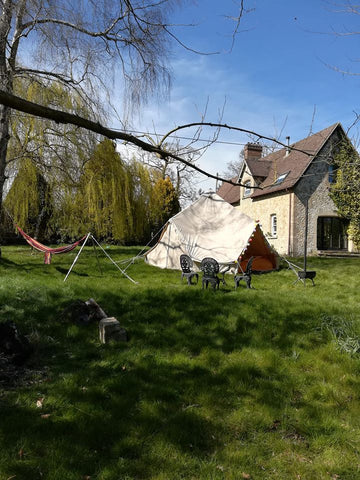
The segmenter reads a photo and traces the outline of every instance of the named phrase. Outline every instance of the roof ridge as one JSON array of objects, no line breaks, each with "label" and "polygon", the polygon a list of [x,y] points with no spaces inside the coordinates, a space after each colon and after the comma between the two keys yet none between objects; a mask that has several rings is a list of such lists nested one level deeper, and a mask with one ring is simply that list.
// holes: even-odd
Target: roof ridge
[{"label": "roof ridge", "polygon": [[[339,126],[342,128],[341,122],[337,122],[321,130],[290,144],[289,147],[296,148],[296,146],[298,143],[306,141],[313,138],[313,137],[321,134],[326,131],[330,131],[327,135],[327,138],[323,140],[325,141],[332,134],[335,129]],[[288,147],[286,146],[285,146],[267,155],[258,159],[258,161],[263,160],[268,161],[272,161],[272,159],[268,159],[268,157],[270,157],[284,150],[285,151]]]},{"label": "roof ridge", "polygon": [[[339,121],[321,130],[290,145],[290,152],[286,155],[287,146],[275,151],[263,158],[267,160],[270,164],[269,172],[267,176],[261,184],[266,191],[253,193],[251,197],[257,197],[269,193],[285,189],[292,188],[299,180],[308,168],[312,161],[319,153],[329,139],[334,133],[337,128],[343,129]],[[287,171],[292,171],[292,177],[289,176],[288,179],[282,182],[276,187],[270,176],[283,174]],[[267,190],[271,187],[271,191]]]}]

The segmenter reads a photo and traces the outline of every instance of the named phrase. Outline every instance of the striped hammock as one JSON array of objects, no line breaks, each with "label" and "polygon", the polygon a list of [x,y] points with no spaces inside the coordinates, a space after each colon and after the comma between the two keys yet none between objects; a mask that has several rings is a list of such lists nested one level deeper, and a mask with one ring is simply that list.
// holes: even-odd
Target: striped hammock
[{"label": "striped hammock", "polygon": [[51,264],[51,258],[53,254],[59,254],[66,253],[71,251],[79,245],[86,237],[86,235],[79,240],[74,243],[62,247],[52,248],[46,246],[42,244],[36,240],[32,238],[27,234],[17,225],[15,225],[17,229],[30,246],[34,248],[39,251],[44,252],[44,264]]}]

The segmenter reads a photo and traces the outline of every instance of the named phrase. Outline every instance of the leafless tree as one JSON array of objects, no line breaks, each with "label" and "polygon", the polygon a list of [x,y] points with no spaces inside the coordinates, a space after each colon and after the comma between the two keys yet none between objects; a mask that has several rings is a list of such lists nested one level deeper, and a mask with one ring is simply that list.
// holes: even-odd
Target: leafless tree
[{"label": "leafless tree", "polygon": [[[356,37],[360,35],[360,30],[355,27],[356,24],[360,18],[360,4],[351,0],[323,0],[324,4],[328,10],[335,14],[339,14],[344,19],[341,27],[333,27],[327,31],[317,31],[312,33],[318,33],[318,34],[335,36],[339,38],[343,38]],[[329,68],[343,75],[360,76],[360,71],[356,71],[356,67],[352,68],[343,64],[337,65],[326,61],[322,62]],[[349,60],[354,65],[360,61],[357,56],[350,57],[350,51],[348,56],[344,57],[344,60]]]},{"label": "leafless tree", "polygon": [[[14,78],[25,76],[29,80],[45,82],[55,80],[70,89],[76,90],[93,109],[92,119],[97,119],[97,100],[104,100],[104,92],[108,92],[109,80],[114,78],[116,67],[120,64],[121,80],[117,81],[129,104],[136,105],[146,100],[151,92],[164,92],[169,88],[170,84],[167,56],[171,42],[176,41],[188,49],[173,33],[173,26],[169,20],[171,9],[182,0],[0,0],[0,89],[7,93],[14,93]],[[6,179],[6,160],[9,138],[10,109],[4,105],[0,105],[0,208],[2,200],[4,184]],[[234,36],[237,31],[244,11],[244,0],[238,3],[238,14],[234,16],[235,25]]]},{"label": "leafless tree", "polygon": [[242,148],[238,155],[238,157],[233,160],[229,161],[226,166],[226,170],[223,172],[223,176],[230,179],[234,178],[238,178],[244,161],[244,151]]}]

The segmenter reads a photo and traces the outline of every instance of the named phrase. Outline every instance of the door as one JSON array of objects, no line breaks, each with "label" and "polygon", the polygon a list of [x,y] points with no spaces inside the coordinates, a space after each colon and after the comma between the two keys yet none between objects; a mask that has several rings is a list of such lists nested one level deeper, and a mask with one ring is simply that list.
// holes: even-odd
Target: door
[{"label": "door", "polygon": [[336,217],[318,217],[317,228],[317,248],[320,250],[347,250],[348,245],[347,232],[348,225],[348,221],[344,219]]}]

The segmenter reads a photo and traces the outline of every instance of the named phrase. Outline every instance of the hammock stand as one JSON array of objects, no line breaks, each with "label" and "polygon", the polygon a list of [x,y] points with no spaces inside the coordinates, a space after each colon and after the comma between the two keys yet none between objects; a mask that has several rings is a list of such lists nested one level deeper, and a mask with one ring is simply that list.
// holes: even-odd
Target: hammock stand
[{"label": "hammock stand", "polygon": [[31,237],[22,230],[19,226],[15,224],[15,226],[19,232],[30,246],[44,253],[44,264],[51,264],[51,258],[53,254],[58,254],[67,253],[71,251],[77,247],[86,237],[86,235],[79,240],[69,245],[64,246],[55,248],[47,247]]},{"label": "hammock stand", "polygon": [[101,273],[101,270],[95,246],[95,244],[99,247],[109,260],[115,265],[118,270],[132,282],[135,284],[139,283],[135,281],[124,271],[117,264],[103,248],[95,238],[90,232],[79,240],[69,245],[61,247],[54,248],[48,247],[42,244],[25,233],[19,226],[15,224],[16,227],[19,232],[31,247],[35,248],[35,249],[44,253],[44,264],[51,264],[51,256],[54,254],[58,254],[67,253],[73,250],[82,242],[83,242],[80,249],[73,262],[64,279],[64,283],[66,281],[72,270],[89,238],[93,241],[93,245],[99,267]]},{"label": "hammock stand", "polygon": [[95,244],[102,250],[102,251],[105,255],[125,277],[129,279],[132,283],[137,284],[139,283],[137,282],[130,277],[125,271],[121,269],[118,265],[103,248],[92,234],[89,232],[86,236],[84,241],[81,247],[64,279],[64,283],[65,282],[70,274],[80,255],[89,238],[93,241],[93,246],[96,253]]}]

